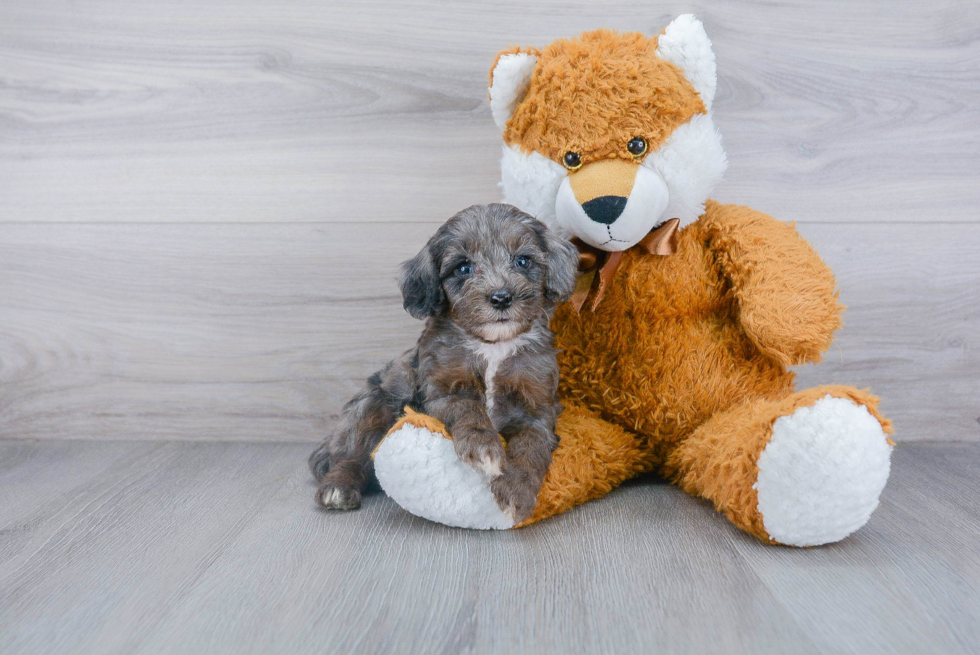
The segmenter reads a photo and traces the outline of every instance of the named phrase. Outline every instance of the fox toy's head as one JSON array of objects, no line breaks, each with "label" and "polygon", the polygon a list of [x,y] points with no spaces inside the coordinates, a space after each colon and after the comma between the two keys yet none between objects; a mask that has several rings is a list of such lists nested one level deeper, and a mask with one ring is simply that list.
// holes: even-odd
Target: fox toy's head
[{"label": "fox toy's head", "polygon": [[494,120],[503,131],[502,185],[505,201],[538,218],[568,238],[575,237],[605,251],[622,251],[636,244],[655,227],[676,216],[684,226],[703,214],[705,201],[727,166],[720,136],[712,121],[710,111],[716,85],[715,57],[701,23],[691,15],[678,16],[658,37],[601,30],[558,41],[541,50],[517,48],[500,53],[491,72],[490,103]]}]

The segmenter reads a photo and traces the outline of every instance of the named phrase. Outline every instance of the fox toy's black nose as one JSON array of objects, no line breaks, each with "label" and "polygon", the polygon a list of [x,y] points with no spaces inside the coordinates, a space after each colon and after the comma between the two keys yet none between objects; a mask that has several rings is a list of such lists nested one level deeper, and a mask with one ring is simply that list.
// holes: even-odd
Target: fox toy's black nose
[{"label": "fox toy's black nose", "polygon": [[582,204],[582,207],[590,219],[598,223],[607,225],[611,224],[621,215],[627,204],[628,198],[619,196],[607,195],[595,198]]},{"label": "fox toy's black nose", "polygon": [[512,294],[505,290],[497,290],[492,293],[489,298],[490,303],[494,308],[502,310],[507,308],[512,304],[513,298]]}]

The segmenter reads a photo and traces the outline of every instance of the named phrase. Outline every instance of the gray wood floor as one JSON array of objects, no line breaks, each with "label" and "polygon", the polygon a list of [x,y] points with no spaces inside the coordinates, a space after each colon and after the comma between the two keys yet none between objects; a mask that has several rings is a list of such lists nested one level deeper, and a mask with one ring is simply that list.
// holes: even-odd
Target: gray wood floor
[{"label": "gray wood floor", "polygon": [[304,460],[310,444],[204,442],[11,440],[0,442],[0,653],[523,653],[980,653],[980,495],[975,478],[980,462],[980,444],[905,444],[895,450],[892,478],[868,527],[837,545],[803,550],[767,547],[735,530],[705,504],[655,480],[638,481],[565,515],[519,532],[487,533],[446,528],[407,515],[384,496],[370,496],[359,513],[333,514],[314,509]]}]

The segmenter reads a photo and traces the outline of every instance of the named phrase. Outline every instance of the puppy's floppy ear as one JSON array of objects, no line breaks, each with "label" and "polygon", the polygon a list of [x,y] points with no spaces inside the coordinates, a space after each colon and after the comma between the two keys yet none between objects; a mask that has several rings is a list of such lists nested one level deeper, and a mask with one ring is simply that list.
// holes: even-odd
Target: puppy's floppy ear
[{"label": "puppy's floppy ear", "polygon": [[567,300],[574,290],[578,271],[579,253],[573,244],[538,222],[540,226],[539,234],[543,237],[547,252],[547,272],[545,294],[548,300],[557,303]]},{"label": "puppy's floppy ear", "polygon": [[422,319],[439,314],[443,310],[445,303],[445,296],[441,286],[438,270],[432,254],[430,241],[414,258],[403,263],[399,279],[399,283],[403,297],[403,306],[410,315],[418,319]]}]

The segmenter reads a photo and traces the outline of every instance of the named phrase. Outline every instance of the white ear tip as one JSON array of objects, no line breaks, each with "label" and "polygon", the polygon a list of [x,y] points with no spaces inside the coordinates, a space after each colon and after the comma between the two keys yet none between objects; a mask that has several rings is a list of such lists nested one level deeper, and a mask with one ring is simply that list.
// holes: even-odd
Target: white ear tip
[{"label": "white ear tip", "polygon": [[665,29],[664,34],[668,39],[681,41],[683,40],[690,41],[695,40],[700,41],[707,40],[707,34],[701,21],[692,14],[683,14],[674,19]]},{"label": "white ear tip", "polygon": [[667,29],[691,26],[695,26],[703,28],[702,22],[693,15],[695,14],[687,13],[680,15],[671,22]]},{"label": "white ear tip", "polygon": [[685,76],[700,95],[706,110],[710,111],[716,89],[716,69],[715,58],[710,41],[701,22],[693,14],[683,14],[672,21],[658,38],[657,56],[675,65],[682,70]]},{"label": "white ear tip", "polygon": [[505,128],[517,105],[523,98],[530,83],[537,61],[536,55],[519,52],[501,56],[492,72],[492,83],[489,89],[491,111],[495,122],[501,130]]}]

